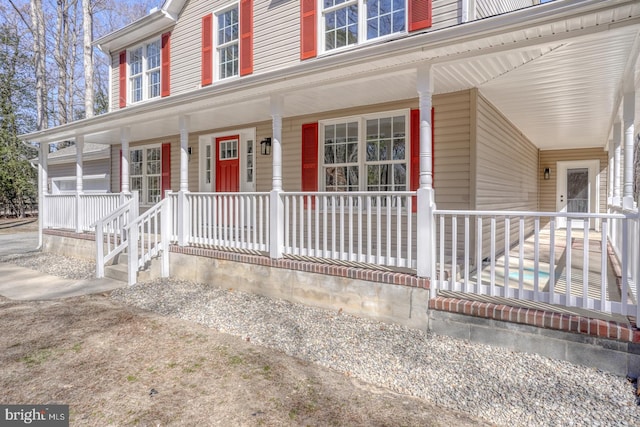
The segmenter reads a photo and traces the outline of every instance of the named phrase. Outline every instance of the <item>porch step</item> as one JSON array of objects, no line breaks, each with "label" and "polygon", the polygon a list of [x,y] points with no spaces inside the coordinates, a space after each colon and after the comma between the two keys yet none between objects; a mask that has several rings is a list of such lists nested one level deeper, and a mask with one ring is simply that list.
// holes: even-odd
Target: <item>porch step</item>
[{"label": "porch step", "polygon": [[[115,257],[114,262],[112,265],[105,266],[105,276],[117,280],[127,283],[128,281],[128,263],[129,257],[127,253],[121,253]],[[137,281],[149,281],[161,277],[161,261],[155,257],[146,266],[144,270],[142,270],[137,273]]]},{"label": "porch step", "polygon": [[123,263],[124,264],[116,264],[105,266],[104,273],[106,277],[123,282],[127,283],[128,279],[127,264]]}]

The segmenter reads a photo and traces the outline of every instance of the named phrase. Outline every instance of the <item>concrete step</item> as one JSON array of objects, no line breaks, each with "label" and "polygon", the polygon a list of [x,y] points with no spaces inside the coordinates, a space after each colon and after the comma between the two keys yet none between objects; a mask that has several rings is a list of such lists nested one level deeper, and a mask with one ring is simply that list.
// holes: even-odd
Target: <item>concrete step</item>
[{"label": "concrete step", "polygon": [[104,272],[106,277],[123,282],[128,283],[128,277],[127,264],[114,264],[106,266]]},{"label": "concrete step", "polygon": [[[114,259],[113,265],[105,266],[105,276],[108,277],[125,282],[128,282],[128,262],[129,258],[128,253],[123,252],[117,255]],[[158,258],[154,258],[147,264],[143,270],[138,271],[137,276],[137,282],[146,281],[161,277],[161,260]]]}]

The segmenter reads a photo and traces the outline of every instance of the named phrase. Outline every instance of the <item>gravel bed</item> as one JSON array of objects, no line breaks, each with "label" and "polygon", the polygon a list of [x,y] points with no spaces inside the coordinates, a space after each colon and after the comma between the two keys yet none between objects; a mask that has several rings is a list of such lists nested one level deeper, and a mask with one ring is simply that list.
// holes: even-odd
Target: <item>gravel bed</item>
[{"label": "gravel bed", "polygon": [[[282,351],[286,354],[331,368],[365,381],[418,397],[442,406],[466,412],[498,425],[511,426],[640,426],[640,408],[635,400],[634,386],[625,379],[592,368],[577,366],[569,363],[431,334],[401,326],[373,321],[344,314],[340,310],[330,311],[238,291],[174,279],[160,279],[112,291],[115,300],[161,314],[207,325],[221,332],[241,337],[255,344]],[[48,274],[75,279],[88,279],[95,275],[95,262],[45,253],[29,254],[0,257],[0,262],[9,262]]]},{"label": "gravel bed", "polygon": [[634,400],[634,386],[625,379],[597,370],[547,358],[430,334],[396,325],[373,321],[344,314],[339,311],[329,311],[237,291],[220,289],[207,285],[172,279],[160,279],[113,291],[111,298],[161,314],[204,324],[223,332],[241,337],[253,343],[282,351],[289,355],[317,363],[374,384],[386,387],[398,392],[412,395],[442,406],[462,411],[499,425],[556,426],[640,426],[640,408]]}]

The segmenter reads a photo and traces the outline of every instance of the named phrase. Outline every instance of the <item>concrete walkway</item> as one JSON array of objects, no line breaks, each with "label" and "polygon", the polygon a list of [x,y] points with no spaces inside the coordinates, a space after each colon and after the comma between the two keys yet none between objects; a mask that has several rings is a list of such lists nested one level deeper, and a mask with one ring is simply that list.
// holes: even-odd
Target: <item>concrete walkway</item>
[{"label": "concrete walkway", "polygon": [[72,280],[45,274],[26,268],[21,267],[8,263],[0,263],[0,295],[15,300],[43,300],[64,298],[110,291],[125,286],[125,283],[108,278],[98,279]]},{"label": "concrete walkway", "polygon": [[[43,300],[63,298],[99,293],[112,290],[126,285],[125,283],[111,279],[93,279],[79,280],[67,279],[42,273],[34,270],[18,266],[9,262],[0,262],[0,295],[15,300]],[[37,252],[38,237],[37,233],[28,232],[0,235],[0,256],[34,253]]]},{"label": "concrete walkway", "polygon": [[38,232],[24,232],[22,233],[0,234],[0,256],[19,254],[23,254],[37,251],[38,241]]}]

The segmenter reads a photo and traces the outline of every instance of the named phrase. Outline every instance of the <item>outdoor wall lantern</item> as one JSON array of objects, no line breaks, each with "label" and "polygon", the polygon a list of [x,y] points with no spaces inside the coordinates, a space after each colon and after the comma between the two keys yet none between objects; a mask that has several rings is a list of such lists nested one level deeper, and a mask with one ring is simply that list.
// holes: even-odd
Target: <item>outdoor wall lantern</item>
[{"label": "outdoor wall lantern", "polygon": [[544,180],[549,180],[550,178],[550,168],[546,167],[548,168],[544,168]]},{"label": "outdoor wall lantern", "polygon": [[260,143],[261,147],[261,154],[264,155],[270,155],[271,153],[271,138],[267,138],[263,139]]}]

